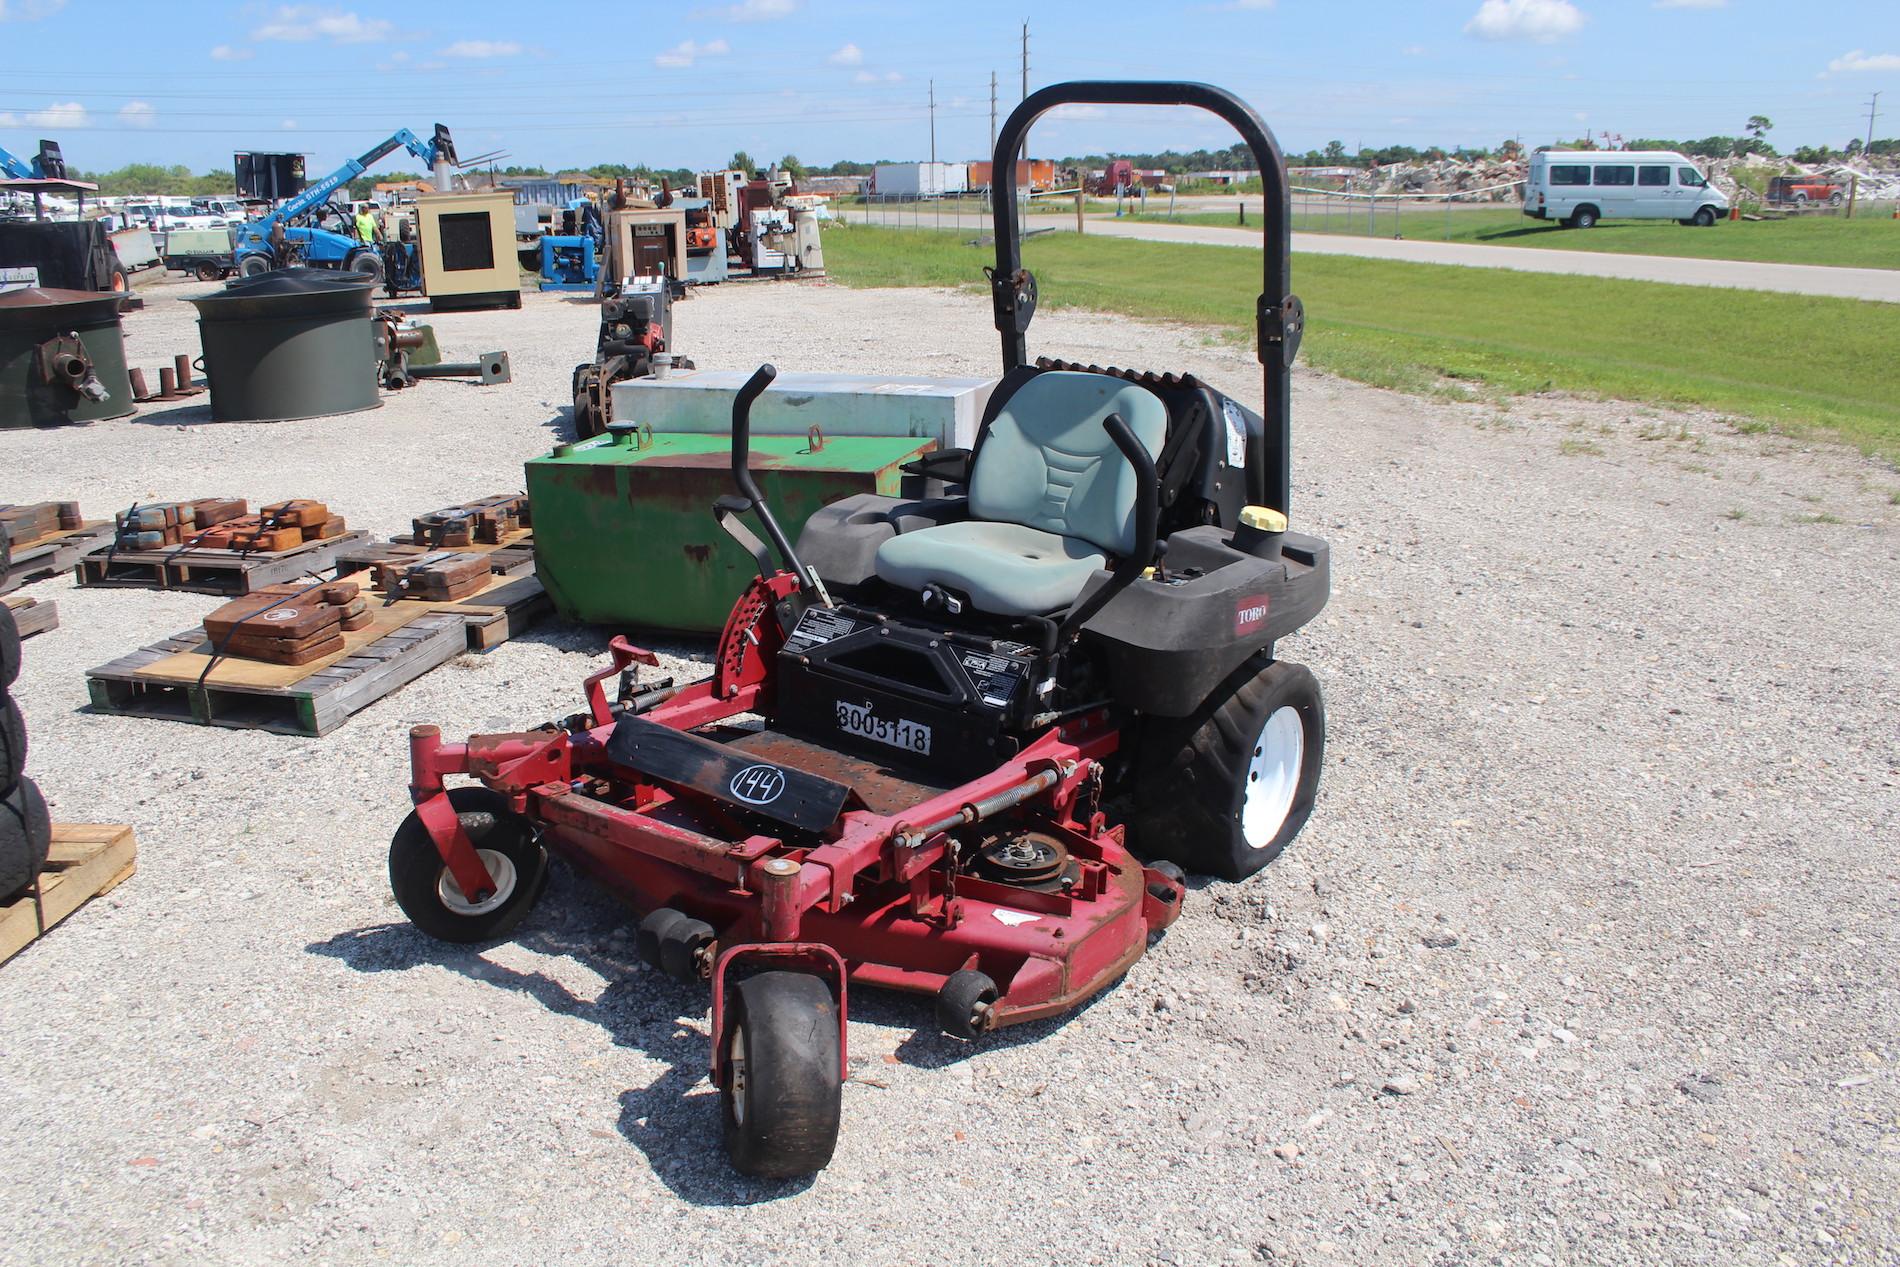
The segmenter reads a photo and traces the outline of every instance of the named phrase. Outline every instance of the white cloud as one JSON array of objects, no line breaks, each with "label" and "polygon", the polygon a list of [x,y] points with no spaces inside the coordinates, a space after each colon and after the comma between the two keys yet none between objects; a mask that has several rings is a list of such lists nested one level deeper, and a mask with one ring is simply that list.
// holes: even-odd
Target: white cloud
[{"label": "white cloud", "polygon": [[863,64],[863,54],[861,49],[853,43],[847,43],[828,56],[827,60],[830,64],[842,66],[853,66]]},{"label": "white cloud", "polygon": [[727,54],[730,50],[728,43],[723,39],[716,39],[706,43],[700,43],[689,39],[655,56],[654,61],[655,66],[676,68],[692,66],[698,58]]},{"label": "white cloud", "polygon": [[1869,54],[1862,50],[1857,49],[1829,62],[1828,73],[1845,73],[1869,71],[1900,71],[1900,53]]},{"label": "white cloud", "polygon": [[1231,0],[1224,7],[1231,10],[1254,11],[1260,11],[1274,8],[1277,0]]},{"label": "white cloud", "polygon": [[464,40],[455,42],[442,50],[442,56],[472,59],[486,59],[512,57],[522,53],[522,44],[512,41]]},{"label": "white cloud", "polygon": [[1585,15],[1567,0],[1484,0],[1479,9],[1464,29],[1466,33],[1488,40],[1525,40],[1541,43],[1552,43],[1576,33],[1585,24]]},{"label": "white cloud", "polygon": [[1083,104],[1066,104],[1055,107],[1043,117],[1053,120],[1093,120],[1105,117],[1105,112],[1101,107]]},{"label": "white cloud", "polygon": [[1422,57],[1428,55],[1429,50],[1426,46],[1418,44],[1413,44],[1404,47],[1401,51],[1404,56],[1413,57]]},{"label": "white cloud", "polygon": [[863,84],[892,83],[902,82],[903,77],[901,73],[893,70],[880,73],[868,70],[861,70],[853,76],[854,83]]},{"label": "white cloud", "polygon": [[215,61],[242,61],[251,59],[254,55],[253,50],[235,47],[227,44],[221,44],[211,48],[209,56]]},{"label": "white cloud", "polygon": [[90,126],[89,112],[83,104],[76,102],[50,103],[45,109],[27,112],[23,115],[16,115],[10,112],[0,116],[0,126],[42,128],[47,130],[60,129],[78,129]]},{"label": "white cloud", "polygon": [[287,118],[282,120],[279,126],[281,130],[290,131],[298,130],[299,124],[295,118]]},{"label": "white cloud", "polygon": [[149,128],[155,125],[157,112],[153,106],[147,102],[134,100],[128,103],[118,111],[118,117],[121,123],[129,127]]},{"label": "white cloud", "polygon": [[377,41],[389,38],[395,33],[394,23],[382,18],[365,18],[353,11],[331,10],[302,5],[279,6],[266,22],[251,31],[250,38],[254,41],[306,42],[321,39],[344,44]]},{"label": "white cloud", "polygon": [[798,0],[739,0],[741,2],[708,10],[696,10],[694,16],[711,16],[725,21],[739,23],[769,21],[790,17],[798,8]]},{"label": "white cloud", "polygon": [[64,7],[66,0],[12,0],[0,0],[0,22],[12,20],[25,21],[41,19],[59,11]]},{"label": "white cloud", "polygon": [[1728,0],[1653,0],[1652,7],[1659,9],[1688,9],[1707,10],[1727,7]]}]

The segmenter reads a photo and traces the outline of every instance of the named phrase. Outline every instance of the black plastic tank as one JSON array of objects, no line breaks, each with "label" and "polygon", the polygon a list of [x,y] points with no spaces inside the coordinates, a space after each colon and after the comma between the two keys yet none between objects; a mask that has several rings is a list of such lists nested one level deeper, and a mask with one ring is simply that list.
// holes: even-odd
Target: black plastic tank
[{"label": "black plastic tank", "polygon": [[126,416],[134,411],[120,324],[120,295],[106,292],[27,288],[0,293],[0,428],[16,428],[102,420]]},{"label": "black plastic tank", "polygon": [[213,417],[218,421],[283,421],[356,412],[380,406],[372,314],[373,280],[357,274],[315,269],[283,269],[231,280],[222,290],[189,302],[196,304]]}]

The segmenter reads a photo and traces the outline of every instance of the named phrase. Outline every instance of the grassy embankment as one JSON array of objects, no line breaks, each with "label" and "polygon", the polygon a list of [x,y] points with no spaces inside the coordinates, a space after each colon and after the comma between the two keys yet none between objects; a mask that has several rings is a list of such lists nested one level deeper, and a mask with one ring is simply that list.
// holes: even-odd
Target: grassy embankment
[{"label": "grassy embankment", "polygon": [[[1744,430],[1827,431],[1889,459],[1900,455],[1900,395],[1894,391],[1892,350],[1900,345],[1900,305],[1826,298],[1326,256],[1298,256],[1293,279],[1309,315],[1302,356],[1313,367],[1374,385],[1425,394],[1464,396],[1560,391],[1660,405],[1703,408],[1734,415]],[[1044,303],[1224,328],[1246,338],[1261,279],[1256,251],[1054,234],[1032,238],[1024,246]],[[958,234],[851,225],[826,233],[825,255],[831,276],[849,285],[988,288],[978,270],[994,256]]]}]

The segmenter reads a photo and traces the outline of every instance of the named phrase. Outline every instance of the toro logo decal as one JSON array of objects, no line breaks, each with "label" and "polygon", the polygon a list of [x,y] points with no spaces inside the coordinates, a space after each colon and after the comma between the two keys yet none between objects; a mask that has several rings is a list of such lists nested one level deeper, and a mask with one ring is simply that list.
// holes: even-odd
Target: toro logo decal
[{"label": "toro logo decal", "polygon": [[1234,633],[1238,636],[1254,632],[1265,624],[1268,612],[1268,599],[1264,594],[1240,598],[1236,604]]},{"label": "toro logo decal", "polygon": [[729,791],[737,800],[754,805],[767,805],[778,799],[785,789],[785,777],[781,770],[770,765],[756,764],[738,771],[729,782]]}]

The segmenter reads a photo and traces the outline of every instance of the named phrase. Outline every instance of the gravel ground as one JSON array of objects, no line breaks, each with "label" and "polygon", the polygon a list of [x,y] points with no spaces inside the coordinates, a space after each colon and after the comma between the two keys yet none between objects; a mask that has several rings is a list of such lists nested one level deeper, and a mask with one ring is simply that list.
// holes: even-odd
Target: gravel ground
[{"label": "gravel ground", "polygon": [[[40,583],[29,592],[60,601],[62,628],[30,641],[18,694],[33,731],[30,765],[63,819],[134,823],[141,848],[138,876],[0,969],[0,1184],[10,1199],[0,1262],[683,1262],[1864,1263],[1900,1261],[1896,690],[1900,476],[1841,450],[1737,433],[1719,419],[1554,398],[1495,405],[1421,401],[1303,373],[1296,387],[1296,523],[1333,540],[1333,603],[1283,654],[1312,664],[1328,690],[1332,732],[1320,806],[1284,859],[1245,885],[1197,885],[1184,916],[1119,985],[1077,1013],[965,1047],[939,1036],[913,1000],[858,995],[837,1160],[808,1183],[746,1182],[724,1166],[705,1064],[704,998],[636,965],[626,914],[563,868],[516,940],[478,952],[432,945],[401,923],[383,876],[387,837],[406,809],[404,730],[426,719],[452,735],[535,722],[572,709],[605,634],[560,623],[434,671],[320,741],[88,715],[81,672],[200,619],[215,599]],[[0,500],[79,497],[93,515],[143,496],[321,496],[361,527],[395,532],[414,511],[520,486],[519,466],[560,432],[570,368],[591,342],[591,304],[531,295],[523,312],[435,317],[446,353],[509,350],[512,385],[426,384],[356,416],[268,426],[214,426],[196,403],[87,428],[0,436]],[[995,337],[981,298],[812,286],[722,286],[679,308],[679,345],[704,365],[965,374],[995,365]],[[1258,380],[1241,353],[1196,331],[1057,312],[1038,320],[1035,345],[1090,360],[1195,371],[1257,403]],[[196,347],[186,286],[166,286],[126,326],[135,364]]]}]

